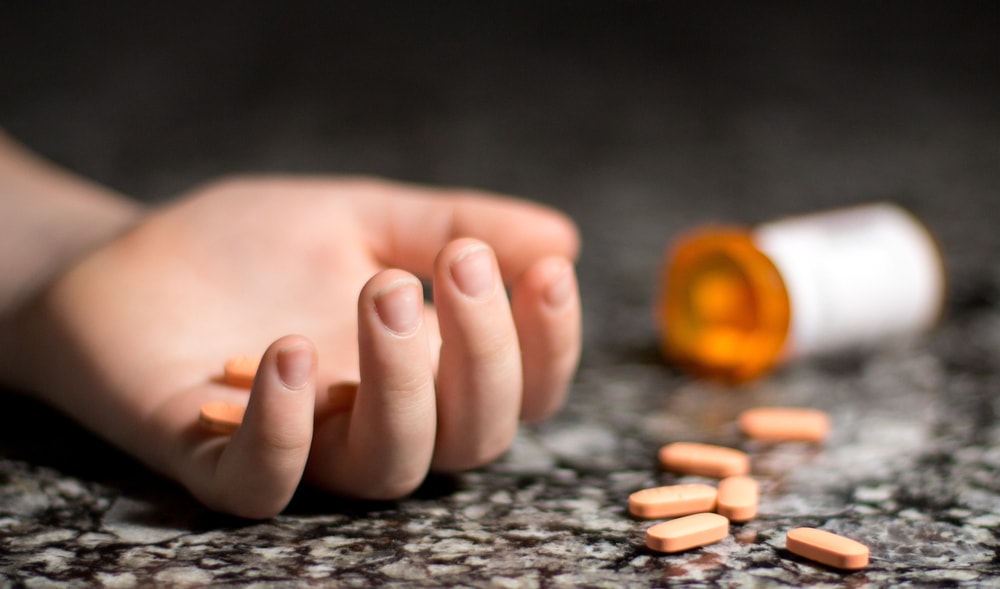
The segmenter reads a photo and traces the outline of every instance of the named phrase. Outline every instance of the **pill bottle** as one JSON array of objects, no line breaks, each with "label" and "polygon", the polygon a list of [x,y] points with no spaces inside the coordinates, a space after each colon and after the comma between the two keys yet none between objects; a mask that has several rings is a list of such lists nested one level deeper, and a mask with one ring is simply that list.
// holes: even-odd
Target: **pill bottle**
[{"label": "pill bottle", "polygon": [[917,333],[935,324],[942,311],[945,295],[945,273],[938,245],[924,225],[907,211],[891,203],[876,203],[773,221],[756,227],[706,226],[681,234],[671,245],[664,262],[656,312],[663,352],[670,361],[694,374],[734,382],[750,381],[791,359],[871,345],[882,340]]}]

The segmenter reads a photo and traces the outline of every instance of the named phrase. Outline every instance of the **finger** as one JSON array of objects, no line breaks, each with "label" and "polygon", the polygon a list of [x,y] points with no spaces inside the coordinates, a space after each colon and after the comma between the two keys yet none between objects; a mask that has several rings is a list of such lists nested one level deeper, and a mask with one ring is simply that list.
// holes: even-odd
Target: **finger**
[{"label": "finger", "polygon": [[415,276],[400,270],[386,270],[373,277],[363,288],[359,298],[358,311],[360,366],[360,383],[352,406],[348,412],[320,415],[307,473],[309,480],[326,489],[343,494],[370,499],[392,499],[408,494],[422,482],[428,471],[433,450],[436,425],[433,370],[424,320],[422,285]]},{"label": "finger", "polygon": [[387,266],[403,268],[420,276],[429,276],[438,253],[450,242],[461,237],[472,237],[485,242],[493,248],[505,281],[512,282],[533,262],[542,256],[557,255],[573,259],[577,256],[580,242],[577,228],[571,219],[554,209],[530,201],[467,190],[435,191],[397,184],[376,184],[371,190],[374,197],[364,200],[366,222],[371,228],[376,256]]},{"label": "finger", "polygon": [[523,365],[524,387],[520,417],[527,421],[537,421],[550,416],[562,406],[579,361],[582,335],[580,298],[574,268],[569,260],[557,257],[541,259],[530,267],[512,289],[512,308],[519,339]]},{"label": "finger", "polygon": [[287,505],[301,480],[312,439],[316,360],[313,344],[301,336],[288,336],[275,341],[263,356],[250,396],[243,422],[222,450],[209,479],[194,492],[212,508],[248,518],[266,518],[277,514]]},{"label": "finger", "polygon": [[442,337],[438,378],[438,428],[433,465],[438,470],[458,470],[480,466],[498,457],[510,444],[516,432],[521,400],[521,361],[513,319],[492,250],[483,242],[466,238],[453,241],[442,250],[435,267],[434,296]]}]

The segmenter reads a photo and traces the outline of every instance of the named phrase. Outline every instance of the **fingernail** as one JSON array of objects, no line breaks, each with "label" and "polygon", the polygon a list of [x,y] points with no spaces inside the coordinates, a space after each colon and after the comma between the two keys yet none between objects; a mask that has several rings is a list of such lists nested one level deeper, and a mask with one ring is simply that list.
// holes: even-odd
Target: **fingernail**
[{"label": "fingernail", "polygon": [[461,292],[472,298],[483,298],[493,292],[495,288],[495,272],[493,260],[489,250],[482,246],[471,246],[463,252],[451,263],[450,270],[453,279]]},{"label": "fingernail", "polygon": [[410,280],[400,280],[390,285],[375,295],[374,300],[375,310],[381,321],[389,330],[399,335],[408,335],[416,331],[421,322],[421,315],[422,289],[416,284]]},{"label": "fingernail", "polygon": [[546,304],[553,308],[558,308],[566,304],[570,299],[575,289],[575,282],[571,268],[567,265],[560,269],[554,280],[550,284],[544,294]]},{"label": "fingernail", "polygon": [[279,377],[286,388],[296,390],[305,387],[309,380],[313,365],[313,355],[311,350],[305,347],[297,346],[279,350],[277,354],[277,365]]}]

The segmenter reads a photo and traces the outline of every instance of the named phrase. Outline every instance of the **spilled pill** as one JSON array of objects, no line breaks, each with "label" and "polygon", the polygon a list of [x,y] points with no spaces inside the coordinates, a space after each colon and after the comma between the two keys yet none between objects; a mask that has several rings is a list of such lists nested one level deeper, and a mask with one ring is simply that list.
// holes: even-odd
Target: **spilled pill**
[{"label": "spilled pill", "polygon": [[649,528],[646,533],[646,545],[652,550],[671,553],[718,542],[724,539],[729,534],[729,521],[723,516],[713,513],[698,513],[655,525]]},{"label": "spilled pill", "polygon": [[261,360],[261,357],[242,355],[230,358],[224,363],[223,382],[229,385],[242,388],[251,388]]},{"label": "spilled pill", "polygon": [[218,401],[204,403],[200,409],[200,423],[208,429],[214,432],[224,434],[230,434],[236,431],[240,426],[244,416],[245,410],[244,406]]},{"label": "spilled pill", "polygon": [[854,540],[829,532],[813,528],[802,527],[788,531],[786,535],[786,546],[789,551],[805,558],[836,568],[848,570],[855,570],[865,568],[869,562],[869,550],[867,546]]},{"label": "spilled pill", "polygon": [[715,507],[717,491],[713,486],[702,484],[679,484],[645,489],[632,493],[629,497],[629,513],[636,517],[647,519],[665,518],[702,512],[712,511]]},{"label": "spilled pill", "polygon": [[662,447],[659,451],[659,460],[664,469],[674,472],[718,478],[747,474],[750,469],[749,457],[745,453],[735,449],[706,444],[685,442],[676,442]]},{"label": "spilled pill", "polygon": [[825,412],[807,408],[783,407],[759,407],[746,410],[741,413],[738,419],[739,426],[746,436],[754,439],[773,442],[790,441],[821,442],[830,430],[830,420]]},{"label": "spilled pill", "polygon": [[759,494],[759,486],[756,480],[748,476],[739,475],[725,478],[719,481],[717,499],[716,512],[734,522],[743,522],[751,520],[756,516]]}]

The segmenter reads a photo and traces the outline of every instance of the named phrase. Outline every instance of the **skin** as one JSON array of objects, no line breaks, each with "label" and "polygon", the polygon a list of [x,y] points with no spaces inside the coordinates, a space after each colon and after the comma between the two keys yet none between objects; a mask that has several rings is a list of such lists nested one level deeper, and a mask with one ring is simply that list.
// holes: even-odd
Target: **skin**
[{"label": "skin", "polygon": [[[265,177],[229,179],[203,187],[109,234],[107,243],[56,273],[39,294],[7,314],[0,346],[15,368],[4,380],[32,392],[182,485],[211,508],[249,518],[267,518],[282,511],[302,481],[336,494],[373,499],[399,498],[413,491],[431,470],[458,471],[483,465],[499,457],[512,441],[520,420],[543,420],[561,407],[581,353],[580,302],[572,263],[580,247],[575,226],[558,212],[524,201],[469,191],[431,189],[360,178]],[[199,406],[214,399],[248,406],[242,426],[229,437],[198,425]],[[234,355],[264,354],[251,392],[227,386],[218,380],[224,360]],[[344,397],[333,384],[357,381],[357,395]],[[432,285],[434,304],[424,302],[422,282]]]},{"label": "skin", "polygon": [[56,275],[133,224],[143,213],[139,205],[110,189],[96,184],[42,160],[9,137],[0,128],[0,324],[26,304]]}]

